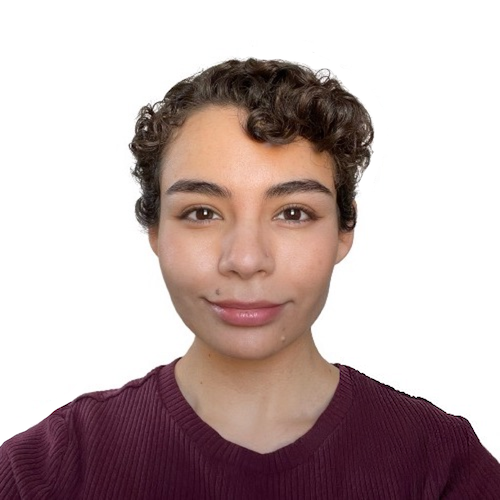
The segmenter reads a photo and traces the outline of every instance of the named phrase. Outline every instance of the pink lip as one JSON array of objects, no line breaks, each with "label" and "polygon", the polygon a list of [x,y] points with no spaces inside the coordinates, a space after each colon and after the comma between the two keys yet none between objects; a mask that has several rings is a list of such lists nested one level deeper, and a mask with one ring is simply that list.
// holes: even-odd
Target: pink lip
[{"label": "pink lip", "polygon": [[208,302],[219,318],[226,323],[235,326],[263,326],[273,321],[282,311],[284,304],[277,304],[266,301],[250,302],[225,301],[216,303]]}]

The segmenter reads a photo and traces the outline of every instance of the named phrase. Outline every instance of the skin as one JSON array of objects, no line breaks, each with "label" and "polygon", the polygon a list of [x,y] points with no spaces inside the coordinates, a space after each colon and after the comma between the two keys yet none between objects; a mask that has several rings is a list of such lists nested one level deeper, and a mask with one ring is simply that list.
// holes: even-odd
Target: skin
[{"label": "skin", "polygon": [[[176,310],[195,336],[192,346],[176,366],[176,378],[183,394],[199,416],[228,440],[260,453],[271,452],[294,441],[309,430],[330,401],[338,384],[338,370],[320,356],[310,330],[326,302],[333,267],[346,256],[352,244],[353,233],[339,231],[332,159],[325,153],[317,153],[310,143],[303,139],[279,146],[256,142],[249,138],[242,127],[244,112],[236,108],[209,106],[191,115],[180,129],[166,151],[161,176],[161,205],[159,225],[149,231],[150,245],[158,257],[164,279]],[[245,326],[230,324],[218,314],[213,304],[223,301],[255,302],[264,301],[278,305],[278,313],[263,324]]]}]

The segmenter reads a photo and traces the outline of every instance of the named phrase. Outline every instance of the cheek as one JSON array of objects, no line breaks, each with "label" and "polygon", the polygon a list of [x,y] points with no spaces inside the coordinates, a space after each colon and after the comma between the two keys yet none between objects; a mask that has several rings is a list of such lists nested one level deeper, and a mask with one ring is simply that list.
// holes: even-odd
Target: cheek
[{"label": "cheek", "polygon": [[205,277],[214,267],[214,254],[213,245],[206,245],[199,239],[180,237],[176,237],[176,233],[172,230],[170,238],[163,237],[160,241],[159,248],[159,261],[164,280],[171,294],[194,287],[199,288]]},{"label": "cheek", "polygon": [[318,287],[328,286],[336,259],[338,247],[338,242],[333,234],[328,233],[321,235],[315,235],[315,237],[302,242],[298,245],[289,245],[282,250],[286,255],[283,259],[291,279],[298,285],[312,290]]}]

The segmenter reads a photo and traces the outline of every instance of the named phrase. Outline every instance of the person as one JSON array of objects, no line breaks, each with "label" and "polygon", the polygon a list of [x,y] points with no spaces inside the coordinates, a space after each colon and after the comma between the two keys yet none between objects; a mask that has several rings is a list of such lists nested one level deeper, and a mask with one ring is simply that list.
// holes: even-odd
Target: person
[{"label": "person", "polygon": [[466,419],[447,414],[423,399],[411,397],[342,364],[330,364],[317,350],[310,330],[325,304],[334,267],[346,257],[352,245],[357,213],[355,199],[357,184],[370,161],[373,130],[368,111],[332,75],[283,61],[247,59],[223,62],[175,85],[159,103],[141,108],[131,146],[136,162],[133,173],[140,183],[141,195],[135,207],[138,220],[145,227],[176,311],[196,336],[186,355],[119,389],[82,395],[37,425],[4,443],[0,450],[0,498],[95,499],[438,499],[500,499],[500,465],[480,442]]}]

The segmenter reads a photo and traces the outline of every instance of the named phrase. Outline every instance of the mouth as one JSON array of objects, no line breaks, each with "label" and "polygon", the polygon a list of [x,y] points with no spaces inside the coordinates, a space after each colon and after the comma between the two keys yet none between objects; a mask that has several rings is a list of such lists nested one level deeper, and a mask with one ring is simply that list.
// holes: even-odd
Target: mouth
[{"label": "mouth", "polygon": [[278,317],[286,304],[278,304],[266,301],[249,302],[229,301],[221,302],[208,302],[210,306],[219,319],[225,323],[233,326],[250,327],[264,326],[270,323]]}]

